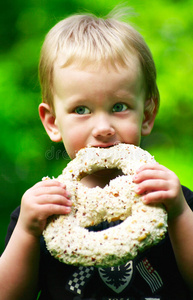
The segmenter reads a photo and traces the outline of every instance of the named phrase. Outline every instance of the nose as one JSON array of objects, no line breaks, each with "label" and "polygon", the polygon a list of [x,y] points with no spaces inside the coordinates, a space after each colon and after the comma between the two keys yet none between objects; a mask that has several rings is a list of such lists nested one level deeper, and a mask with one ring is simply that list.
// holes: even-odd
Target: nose
[{"label": "nose", "polygon": [[107,138],[112,136],[115,134],[115,130],[111,123],[111,118],[108,114],[104,113],[101,113],[96,116],[95,116],[94,120],[94,124],[92,133],[95,138],[99,137],[103,138]]}]

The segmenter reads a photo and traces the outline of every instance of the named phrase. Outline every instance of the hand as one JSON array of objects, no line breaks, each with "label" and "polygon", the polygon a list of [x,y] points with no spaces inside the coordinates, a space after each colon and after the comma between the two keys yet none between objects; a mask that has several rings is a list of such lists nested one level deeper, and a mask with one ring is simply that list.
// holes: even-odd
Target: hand
[{"label": "hand", "polygon": [[71,211],[71,207],[72,203],[70,199],[69,200],[70,196],[66,189],[65,185],[55,180],[46,180],[40,182],[36,184],[25,193],[22,198],[20,215],[18,222],[22,229],[31,234],[35,236],[40,236],[45,228],[48,217],[55,214],[67,214]]},{"label": "hand", "polygon": [[168,213],[168,218],[171,219],[176,217],[183,213],[184,209],[185,211],[186,203],[185,198],[184,198],[180,182],[178,178],[175,173],[163,166],[157,163],[153,164],[146,164],[139,168],[137,171],[133,181],[137,184],[136,189],[137,194],[143,195],[142,199],[145,204],[156,203],[162,203],[165,207]]}]

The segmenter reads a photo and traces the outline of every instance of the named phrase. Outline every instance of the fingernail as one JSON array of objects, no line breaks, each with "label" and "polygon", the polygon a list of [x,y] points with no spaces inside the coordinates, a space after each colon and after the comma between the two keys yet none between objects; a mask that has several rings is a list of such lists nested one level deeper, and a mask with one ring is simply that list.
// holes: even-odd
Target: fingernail
[{"label": "fingernail", "polygon": [[66,207],[66,213],[70,213],[71,212],[71,208],[70,207]]},{"label": "fingernail", "polygon": [[68,206],[72,206],[72,201],[70,200],[68,200],[67,203]]},{"label": "fingernail", "polygon": [[143,196],[142,199],[143,203],[145,203],[146,205],[147,201],[146,196]]},{"label": "fingernail", "polygon": [[67,191],[66,192],[66,197],[70,199],[71,198],[71,194]]}]

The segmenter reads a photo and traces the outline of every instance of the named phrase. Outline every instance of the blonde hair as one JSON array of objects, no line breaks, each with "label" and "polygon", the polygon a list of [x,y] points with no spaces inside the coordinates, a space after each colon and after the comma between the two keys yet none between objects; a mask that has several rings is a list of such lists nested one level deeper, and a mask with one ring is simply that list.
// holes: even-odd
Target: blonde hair
[{"label": "blonde hair", "polygon": [[59,54],[61,55],[63,60],[62,67],[66,67],[73,64],[83,68],[88,65],[93,64],[99,64],[110,65],[114,67],[119,66],[127,67],[133,56],[137,57],[141,65],[145,81],[147,94],[147,99],[153,99],[159,102],[159,93],[156,82],[156,70],[152,55],[148,47],[140,33],[133,27],[127,23],[119,20],[121,14],[110,14],[105,18],[100,18],[91,14],[73,15],[57,23],[48,33],[42,47],[39,68],[39,75],[42,92],[42,97],[43,101],[49,104],[53,109],[53,74],[54,64]]}]

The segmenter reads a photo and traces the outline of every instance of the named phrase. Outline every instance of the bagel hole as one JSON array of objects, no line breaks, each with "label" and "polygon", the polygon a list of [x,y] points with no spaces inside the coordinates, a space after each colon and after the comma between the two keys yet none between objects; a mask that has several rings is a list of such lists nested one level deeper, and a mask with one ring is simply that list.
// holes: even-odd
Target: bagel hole
[{"label": "bagel hole", "polygon": [[109,185],[109,183],[111,180],[116,178],[116,177],[124,175],[124,174],[121,169],[115,168],[104,168],[100,169],[96,170],[98,171],[94,171],[90,174],[88,174],[82,173],[81,176],[80,180],[82,184],[90,188],[93,188],[97,186],[103,188],[107,185]]},{"label": "bagel hole", "polygon": [[118,221],[113,221],[109,223],[108,221],[105,221],[97,225],[85,228],[88,229],[90,231],[94,232],[103,231],[111,227],[114,227],[118,225],[124,221],[121,220],[116,220]]}]

